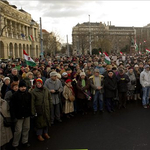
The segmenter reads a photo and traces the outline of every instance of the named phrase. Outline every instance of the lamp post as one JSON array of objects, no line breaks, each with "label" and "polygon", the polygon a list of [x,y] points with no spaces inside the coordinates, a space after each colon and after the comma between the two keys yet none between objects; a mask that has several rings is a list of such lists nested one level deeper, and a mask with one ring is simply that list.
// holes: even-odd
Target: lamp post
[{"label": "lamp post", "polygon": [[90,18],[90,14],[89,17],[89,49],[90,55],[92,55],[92,51],[91,40],[91,29]]},{"label": "lamp post", "polygon": [[44,58],[43,53],[43,38],[42,29],[42,25],[41,16],[40,19],[40,37],[41,49],[41,58],[43,59]]}]

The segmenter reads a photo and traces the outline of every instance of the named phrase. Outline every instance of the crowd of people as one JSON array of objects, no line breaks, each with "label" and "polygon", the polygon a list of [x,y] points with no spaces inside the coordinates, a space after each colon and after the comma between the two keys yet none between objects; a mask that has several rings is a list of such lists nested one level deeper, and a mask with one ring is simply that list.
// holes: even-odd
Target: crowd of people
[{"label": "crowd of people", "polygon": [[[119,109],[126,109],[128,101],[134,101],[141,100],[141,106],[144,108],[149,108],[150,80],[150,62],[149,55],[145,54],[139,55],[140,54],[128,55],[116,55],[114,54],[110,56],[111,62],[110,64],[105,63],[105,56],[99,56],[95,55],[91,56],[83,56],[59,57],[42,59],[36,59],[36,67],[27,66],[23,59],[15,63],[11,62],[3,63],[0,64],[0,90],[1,94],[0,103],[0,120],[5,120],[0,122],[1,132],[1,139],[0,144],[1,148],[5,149],[7,144],[11,141],[12,148],[17,150],[19,145],[20,139],[24,147],[29,147],[30,145],[28,141],[30,126],[30,122],[31,118],[34,118],[34,128],[36,132],[37,138],[40,142],[50,138],[48,131],[50,126],[55,124],[55,122],[61,123],[65,116],[68,120],[78,113],[85,116],[91,109],[94,115],[98,112],[103,113],[106,109],[110,114]],[[3,122],[5,121],[6,117],[10,117],[12,123],[8,128]]]}]

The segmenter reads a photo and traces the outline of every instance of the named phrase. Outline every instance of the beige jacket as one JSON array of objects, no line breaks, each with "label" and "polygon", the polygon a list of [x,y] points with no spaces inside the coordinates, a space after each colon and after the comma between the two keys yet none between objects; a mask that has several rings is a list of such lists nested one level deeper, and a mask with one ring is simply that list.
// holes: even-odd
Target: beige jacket
[{"label": "beige jacket", "polygon": [[[10,127],[4,127],[3,120],[3,118],[0,113],[0,136],[1,134],[0,139],[0,146],[2,146],[9,142],[12,138],[13,136],[12,137],[12,132]],[[10,114],[8,110],[9,109],[7,101],[3,100],[0,98],[0,112],[2,112],[2,114],[6,117],[10,117]]]}]

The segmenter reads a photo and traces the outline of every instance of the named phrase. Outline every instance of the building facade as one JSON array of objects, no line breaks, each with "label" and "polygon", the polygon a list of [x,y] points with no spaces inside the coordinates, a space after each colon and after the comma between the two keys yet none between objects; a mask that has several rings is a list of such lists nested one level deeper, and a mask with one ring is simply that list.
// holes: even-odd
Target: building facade
[{"label": "building facade", "polygon": [[[147,47],[147,48],[150,47],[150,43],[148,41],[150,41],[150,25],[145,27],[138,27],[140,28],[134,27],[117,27],[113,25],[111,25],[111,22],[108,22],[106,26],[106,24],[101,22],[99,23],[92,23],[86,22],[88,23],[77,24],[74,28],[73,26],[72,34],[72,38],[73,50],[74,54],[85,54],[89,53],[90,49],[90,45],[91,47],[91,49],[97,49],[108,52],[109,53],[114,53],[119,52],[122,50],[130,52],[131,46],[135,40],[136,38],[136,43],[138,44],[139,48],[139,50],[144,51],[144,46]],[[148,42],[145,43],[145,45],[142,45],[142,44],[144,40]]]},{"label": "building facade", "polygon": [[7,1],[1,0],[0,1],[0,58],[23,58],[23,50],[25,50],[30,56],[34,58],[39,57],[40,53],[39,49],[40,45],[39,38],[39,25],[31,18],[31,14],[28,13],[22,9],[18,10],[17,11],[17,7],[13,5],[10,5]]}]

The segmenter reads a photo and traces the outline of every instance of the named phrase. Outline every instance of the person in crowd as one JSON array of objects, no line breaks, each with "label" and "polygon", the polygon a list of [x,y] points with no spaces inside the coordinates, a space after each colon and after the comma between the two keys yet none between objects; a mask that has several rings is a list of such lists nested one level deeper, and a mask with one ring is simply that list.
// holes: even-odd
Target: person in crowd
[{"label": "person in crowd", "polygon": [[[87,73],[87,70],[90,70],[91,74],[95,73],[94,72],[94,67],[92,66],[92,62],[90,60],[87,64],[87,67],[84,68],[84,72]],[[86,75],[87,75],[87,74],[86,73]]]},{"label": "person in crowd", "polygon": [[50,92],[52,97],[52,102],[53,106],[52,104],[51,115],[51,124],[54,124],[54,119],[55,117],[58,122],[62,122],[62,120],[60,118],[60,103],[59,94],[63,91],[63,87],[61,81],[57,79],[57,72],[51,72],[50,74],[50,78],[46,80],[44,86],[49,89]]},{"label": "person in crowd", "polygon": [[26,84],[24,80],[21,80],[19,84],[19,90],[13,94],[11,99],[10,102],[10,110],[11,116],[14,120],[15,117],[17,120],[16,124],[15,125],[15,130],[12,144],[13,148],[13,149],[18,150],[19,142],[21,138],[21,134],[22,136],[22,143],[24,147],[28,147],[31,145],[28,142],[29,131],[30,129],[30,125],[31,107],[31,95],[27,90]]},{"label": "person in crowd", "polygon": [[5,77],[3,80],[4,83],[3,84],[1,90],[1,98],[4,99],[6,92],[10,90],[10,78],[9,77]]},{"label": "person in crowd", "polygon": [[37,75],[38,69],[37,68],[33,68],[32,72],[33,74],[33,78],[36,79],[37,79]]},{"label": "person in crowd", "polygon": [[63,88],[65,86],[65,82],[68,78],[68,76],[67,72],[63,72],[62,75],[61,81]]},{"label": "person in crowd", "polygon": [[31,104],[32,115],[36,116],[35,121],[35,125],[37,132],[36,130],[37,137],[39,141],[44,141],[44,137],[45,139],[49,139],[51,137],[48,134],[48,128],[51,124],[50,119],[50,114],[52,103],[51,95],[49,90],[45,87],[43,86],[43,82],[41,78],[38,78],[36,81],[36,85],[35,89],[33,89],[31,93],[32,95],[32,106]]},{"label": "person in crowd", "polygon": [[13,137],[13,135],[10,127],[5,127],[3,121],[4,123],[4,119],[3,116],[6,117],[10,117],[9,106],[7,102],[8,101],[3,100],[0,96],[0,149],[2,150],[6,150],[8,144]]},{"label": "person in crowd", "polygon": [[134,67],[134,72],[136,79],[136,84],[135,93],[135,97],[140,100],[141,100],[141,91],[142,87],[140,83],[140,75],[139,66],[136,64]]},{"label": "person in crowd", "polygon": [[133,71],[133,69],[131,66],[128,70],[127,74],[130,80],[128,83],[127,99],[128,100],[137,100],[137,97],[134,96],[135,92],[136,83],[136,79],[135,75]]},{"label": "person in crowd", "polygon": [[119,68],[119,71],[117,72],[119,72],[117,76],[117,85],[118,89],[119,101],[119,109],[123,108],[121,107],[126,108],[127,94],[128,86],[128,82],[130,82],[130,80],[128,76],[128,74],[127,76],[122,68]]},{"label": "person in crowd", "polygon": [[28,72],[27,74],[26,72],[26,78],[24,78],[25,82],[26,82],[27,90],[30,90],[33,84],[33,79],[34,81],[33,77],[33,73],[32,72]]},{"label": "person in crowd", "polygon": [[19,74],[17,69],[15,68],[13,68],[10,75],[8,76],[10,79],[10,83],[12,83],[16,77],[17,78],[19,79],[17,80],[21,80],[21,76]]},{"label": "person in crowd", "polygon": [[117,94],[116,96],[117,90],[117,82],[116,77],[113,71],[111,69],[110,71],[109,69],[108,74],[105,79],[104,82],[104,89],[105,93],[104,91],[105,96],[106,104],[107,111],[110,113],[114,111],[114,106],[113,99],[116,98]]},{"label": "person in crowd", "polygon": [[90,80],[90,84],[92,89],[92,93],[94,97],[93,100],[93,104],[94,114],[96,114],[98,107],[98,102],[99,104],[99,109],[102,113],[103,111],[103,99],[104,87],[103,89],[104,85],[104,76],[99,74],[99,70],[97,69],[94,70],[94,75],[89,78]]},{"label": "person in crowd", "polygon": [[105,78],[108,74],[108,71],[112,70],[112,66],[111,65],[107,65],[106,68],[106,70],[103,75]]},{"label": "person in crowd", "polygon": [[103,75],[106,70],[105,69],[103,66],[102,62],[99,62],[98,66],[96,67],[95,68],[95,69],[99,69],[100,74]]},{"label": "person in crowd", "polygon": [[38,71],[37,74],[37,78],[41,78],[43,82],[43,85],[45,83],[46,79],[44,76],[43,77],[40,71]]},{"label": "person in crowd", "polygon": [[145,65],[144,68],[145,69],[141,72],[140,77],[140,82],[142,86],[143,95],[142,98],[142,104],[144,108],[148,108],[149,106],[149,100],[150,86],[150,66],[149,65]]},{"label": "person in crowd", "polygon": [[87,114],[88,106],[88,100],[85,94],[85,93],[89,93],[90,89],[90,83],[84,72],[81,72],[80,75],[80,77],[78,81],[77,82],[77,102],[78,110],[82,112],[80,113],[84,114],[82,115]]},{"label": "person in crowd", "polygon": [[63,91],[63,95],[65,99],[65,103],[63,109],[63,111],[67,118],[73,117],[75,115],[71,114],[74,112],[74,105],[73,101],[70,101],[69,97],[72,96],[76,97],[75,96],[74,92],[71,82],[72,82],[71,79],[67,79],[65,82],[64,90]]},{"label": "person in crowd", "polygon": [[25,67],[23,71],[22,69],[23,73],[22,74],[22,79],[26,78],[26,74],[30,71],[29,67]]},{"label": "person in crowd", "polygon": [[10,103],[10,101],[13,94],[18,91],[18,83],[12,82],[11,85],[11,89],[7,92],[6,93],[4,98],[8,103],[9,105]]}]

